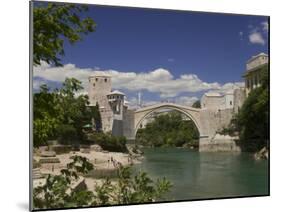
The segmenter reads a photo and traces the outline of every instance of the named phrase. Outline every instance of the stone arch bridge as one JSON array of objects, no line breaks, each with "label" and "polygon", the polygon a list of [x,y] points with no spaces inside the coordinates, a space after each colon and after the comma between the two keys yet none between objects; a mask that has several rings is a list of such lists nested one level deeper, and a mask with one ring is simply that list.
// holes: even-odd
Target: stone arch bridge
[{"label": "stone arch bridge", "polygon": [[131,117],[130,124],[130,130],[127,129],[124,134],[129,139],[135,139],[137,131],[140,127],[142,122],[153,113],[159,110],[164,109],[176,110],[187,116],[194,123],[198,130],[200,136],[199,139],[199,151],[203,151],[208,150],[213,138],[217,131],[228,125],[231,119],[234,111],[230,109],[221,111],[221,110],[198,109],[192,107],[184,106],[172,103],[161,103],[145,107],[135,110]]}]

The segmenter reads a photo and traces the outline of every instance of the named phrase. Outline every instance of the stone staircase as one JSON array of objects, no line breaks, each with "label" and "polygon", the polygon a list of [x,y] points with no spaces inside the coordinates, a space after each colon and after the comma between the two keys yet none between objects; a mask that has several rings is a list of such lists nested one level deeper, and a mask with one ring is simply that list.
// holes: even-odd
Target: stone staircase
[{"label": "stone staircase", "polygon": [[39,168],[35,168],[33,169],[32,170],[32,178],[35,179],[39,179],[44,178],[42,174],[41,173]]}]

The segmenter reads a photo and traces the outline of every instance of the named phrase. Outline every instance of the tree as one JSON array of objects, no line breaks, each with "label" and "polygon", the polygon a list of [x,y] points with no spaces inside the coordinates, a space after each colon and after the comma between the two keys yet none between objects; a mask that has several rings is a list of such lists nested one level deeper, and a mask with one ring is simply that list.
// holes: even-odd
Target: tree
[{"label": "tree", "polygon": [[199,135],[197,128],[191,120],[182,120],[182,114],[178,112],[170,112],[169,114],[165,114],[154,117],[156,118],[152,122],[147,124],[145,128],[139,129],[136,138],[136,142],[149,146],[182,146],[185,144],[192,144],[194,140],[198,139]]},{"label": "tree", "polygon": [[49,64],[53,64],[57,66],[61,65],[59,56],[64,55],[64,43],[66,40],[73,44],[82,39],[82,34],[87,34],[91,32],[95,31],[96,25],[94,21],[88,17],[82,19],[80,13],[88,10],[88,7],[83,5],[64,3],[36,3],[33,12],[33,31],[34,29],[33,38],[33,65],[40,65],[40,61],[44,61]]},{"label": "tree", "polygon": [[54,93],[50,93],[49,89],[46,85],[42,85],[40,88],[40,92],[35,94],[34,95],[34,100],[33,102],[34,106],[33,121],[34,119],[33,126],[33,134],[34,146],[37,147],[41,145],[45,145],[47,144],[47,140],[52,137],[55,136],[56,132],[56,128],[57,128],[60,122],[61,114],[59,113],[58,106],[57,95]]},{"label": "tree", "polygon": [[198,100],[194,102],[192,106],[192,107],[197,108],[201,108],[201,104],[200,100]]},{"label": "tree", "polygon": [[262,68],[261,73],[262,74],[261,81],[261,86],[251,91],[248,97],[245,101],[234,122],[234,126],[239,132],[240,142],[242,147],[244,151],[257,151],[266,146],[269,138],[269,87],[268,70],[268,66]]},{"label": "tree", "polygon": [[47,144],[47,140],[51,138],[59,138],[59,141],[64,144],[74,144],[82,141],[86,139],[86,136],[82,126],[92,123],[92,119],[99,121],[100,119],[100,115],[97,106],[89,106],[88,95],[77,95],[76,93],[83,89],[81,82],[73,78],[66,78],[66,79],[62,87],[51,92],[45,84],[41,86],[39,93],[34,94],[34,145],[37,146]]}]

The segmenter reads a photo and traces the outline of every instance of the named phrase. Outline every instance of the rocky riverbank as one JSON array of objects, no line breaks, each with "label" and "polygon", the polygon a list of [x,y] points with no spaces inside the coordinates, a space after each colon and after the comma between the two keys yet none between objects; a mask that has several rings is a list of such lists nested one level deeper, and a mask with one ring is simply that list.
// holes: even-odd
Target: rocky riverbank
[{"label": "rocky riverbank", "polygon": [[57,148],[51,148],[47,150],[43,148],[40,150],[35,151],[33,159],[36,170],[36,177],[33,178],[33,183],[34,187],[35,187],[45,182],[45,177],[49,174],[55,175],[59,175],[61,170],[66,168],[67,164],[71,162],[71,157],[76,155],[81,156],[86,158],[94,165],[94,169],[85,176],[84,176],[87,187],[92,188],[94,187],[96,183],[99,183],[101,178],[111,177],[117,174],[117,169],[121,166],[127,166],[132,165],[137,163],[141,163],[142,156],[131,151],[127,153],[115,152],[111,152],[102,150],[98,145],[93,145],[86,148],[80,148],[80,151],[70,151],[66,153],[64,151],[57,151],[65,153],[60,154],[56,154],[56,152],[52,150]]},{"label": "rocky riverbank", "polygon": [[267,148],[265,147],[263,148],[259,151],[254,154],[254,158],[257,160],[259,160],[263,159],[267,160],[269,156],[269,152]]}]

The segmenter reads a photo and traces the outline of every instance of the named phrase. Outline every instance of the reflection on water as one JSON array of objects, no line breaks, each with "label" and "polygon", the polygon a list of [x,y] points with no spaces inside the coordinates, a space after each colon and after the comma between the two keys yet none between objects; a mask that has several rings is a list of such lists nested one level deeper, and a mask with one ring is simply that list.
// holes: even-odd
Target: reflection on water
[{"label": "reflection on water", "polygon": [[142,164],[138,164],[133,167],[137,171],[146,171],[153,179],[164,177],[164,176],[173,183],[172,191],[168,194],[167,199],[170,200],[179,200],[198,199],[222,197],[261,195],[268,195],[268,161],[255,161],[249,153],[202,153],[185,149],[171,148],[155,148],[153,149],[144,149],[145,154],[145,158]]}]

